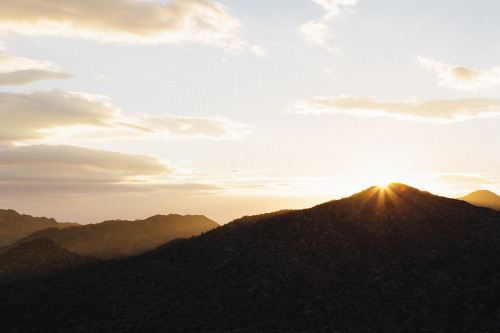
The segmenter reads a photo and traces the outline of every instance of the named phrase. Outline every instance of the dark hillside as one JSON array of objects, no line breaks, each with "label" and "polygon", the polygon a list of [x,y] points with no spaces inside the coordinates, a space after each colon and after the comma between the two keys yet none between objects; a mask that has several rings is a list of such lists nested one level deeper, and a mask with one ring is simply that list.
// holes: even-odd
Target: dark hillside
[{"label": "dark hillside", "polygon": [[[126,331],[212,331],[216,332],[371,331],[496,331],[500,325],[500,212],[474,206],[462,201],[440,197],[400,184],[391,184],[388,189],[373,187],[348,198],[322,204],[306,210],[282,212],[240,219],[194,238],[174,241],[141,256],[105,265],[95,265],[95,269],[55,278],[49,288],[40,288],[39,284],[6,287],[7,299],[0,308],[6,319],[5,327],[14,329],[51,328],[54,322],[66,329],[89,331],[103,329]],[[42,305],[43,311],[36,313],[29,311],[35,304]]]},{"label": "dark hillside", "polygon": [[0,281],[24,280],[30,278],[37,278],[51,274],[60,270],[79,266],[86,263],[95,262],[97,258],[88,257],[84,257],[71,252],[57,245],[49,239],[44,237],[41,237],[28,242],[20,244],[10,249],[6,252],[0,255]]}]

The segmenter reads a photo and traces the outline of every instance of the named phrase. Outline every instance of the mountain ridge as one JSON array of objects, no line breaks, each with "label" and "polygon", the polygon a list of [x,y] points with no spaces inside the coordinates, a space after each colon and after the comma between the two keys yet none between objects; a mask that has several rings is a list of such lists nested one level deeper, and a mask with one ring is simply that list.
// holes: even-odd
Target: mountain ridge
[{"label": "mountain ridge", "polygon": [[[112,327],[119,331],[156,330],[220,332],[224,331],[271,332],[310,331],[372,331],[431,330],[454,331],[495,331],[500,325],[500,212],[471,205],[463,201],[441,197],[396,182],[386,188],[372,187],[347,198],[328,202],[304,210],[284,211],[239,219],[193,238],[172,241],[141,255],[57,277],[49,287],[36,282],[18,289],[8,286],[1,290],[9,301],[0,304],[0,310],[6,318],[7,328],[49,328],[56,321],[61,329],[67,328],[89,331]],[[30,312],[34,303],[42,305],[39,313]]]},{"label": "mountain ridge", "polygon": [[24,237],[36,231],[51,227],[55,227],[60,229],[79,225],[78,223],[64,222],[57,222],[54,218],[40,217],[34,217],[30,215],[21,214],[14,210],[10,209],[0,209],[0,247],[7,246]]},{"label": "mountain ridge", "polygon": [[171,214],[167,215],[155,215],[142,220],[129,221],[125,220],[108,220],[100,223],[77,226],[65,229],[49,228],[37,231],[19,241],[11,246],[41,237],[48,237],[56,243],[75,253],[107,259],[119,258],[139,254],[155,248],[172,239],[189,237],[197,235],[219,226],[216,222],[202,215],[188,215]]}]

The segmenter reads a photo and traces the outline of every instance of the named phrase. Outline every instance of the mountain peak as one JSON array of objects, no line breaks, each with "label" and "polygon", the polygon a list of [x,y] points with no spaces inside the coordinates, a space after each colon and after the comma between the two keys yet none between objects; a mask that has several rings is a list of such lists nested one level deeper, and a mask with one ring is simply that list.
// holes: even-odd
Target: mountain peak
[{"label": "mountain peak", "polygon": [[482,197],[495,198],[499,197],[498,195],[491,191],[487,190],[477,190],[465,196],[466,197],[472,196],[477,197],[481,196]]},{"label": "mountain peak", "polygon": [[457,199],[468,202],[471,204],[478,206],[491,208],[496,210],[500,210],[500,196],[488,190],[477,190],[465,196]]},{"label": "mountain peak", "polygon": [[404,201],[408,202],[431,196],[438,197],[428,192],[422,191],[418,189],[402,183],[391,183],[385,186],[372,186],[358,193],[354,194],[346,199],[351,200],[362,200],[360,204],[361,206],[365,206],[370,203],[375,204],[380,207],[384,207],[389,204],[390,205],[401,203]]}]

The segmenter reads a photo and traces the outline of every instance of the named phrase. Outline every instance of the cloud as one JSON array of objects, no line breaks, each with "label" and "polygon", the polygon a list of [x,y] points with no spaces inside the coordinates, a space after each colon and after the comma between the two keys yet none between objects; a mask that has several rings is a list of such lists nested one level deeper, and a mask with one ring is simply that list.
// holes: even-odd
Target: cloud
[{"label": "cloud", "polygon": [[156,158],[144,155],[133,155],[81,147],[64,145],[53,146],[47,145],[32,145],[30,146],[13,146],[0,148],[1,159],[0,164],[3,167],[9,166],[15,168],[26,166],[48,167],[55,168],[70,168],[74,167],[83,168],[93,168],[114,173],[117,179],[121,180],[124,176],[143,175],[148,175],[162,173],[168,173],[172,171]]},{"label": "cloud", "polygon": [[153,131],[181,137],[199,137],[224,138],[238,137],[248,133],[245,125],[235,123],[226,119],[218,118],[201,118],[179,117],[166,117],[162,118],[154,117],[144,117],[139,119],[138,123],[142,126]]},{"label": "cloud", "polygon": [[446,173],[444,174],[439,174],[435,177],[434,182],[443,184],[446,186],[446,190],[451,193],[457,193],[450,196],[454,197],[459,197],[464,196],[474,191],[486,189],[500,194],[500,188],[499,184],[500,178],[491,174],[483,173]]},{"label": "cloud", "polygon": [[321,22],[314,21],[310,21],[300,26],[299,30],[305,39],[311,42],[324,48],[334,54],[335,50],[329,46],[327,41],[331,38],[331,31],[329,27],[325,24]]},{"label": "cloud", "polygon": [[50,62],[34,60],[29,58],[17,57],[7,54],[0,54],[0,86],[3,85],[15,86],[22,85],[38,81],[56,79],[67,79],[72,77],[71,75],[64,73],[60,73],[58,70],[58,66]]},{"label": "cloud", "polygon": [[[336,53],[335,49],[328,45],[328,41],[332,35],[331,30],[329,26],[322,22],[312,20],[304,24],[299,27],[299,31],[305,39],[311,42],[324,48],[331,53]],[[313,2],[318,4],[322,6],[328,13],[324,16],[324,20],[328,20],[332,18],[337,15],[339,11],[341,6],[351,6],[357,4],[357,0],[312,0]]]},{"label": "cloud", "polygon": [[66,145],[55,146],[43,145],[34,145],[30,146],[22,146],[0,147],[0,182],[1,192],[20,193],[35,193],[39,196],[50,191],[64,196],[68,195],[95,194],[106,192],[118,192],[122,191],[143,192],[152,191],[144,183],[143,179],[148,177],[168,179],[175,173],[174,169],[156,158],[144,155],[134,155]]},{"label": "cloud", "polygon": [[8,54],[0,54],[0,72],[4,72],[24,70],[30,69],[47,70],[56,70],[57,66],[51,62],[35,60],[23,57],[18,57]]},{"label": "cloud", "polygon": [[21,70],[19,71],[10,72],[4,73],[0,73],[0,85],[6,85],[13,86],[24,85],[33,82],[46,80],[59,79],[68,79],[73,76],[67,74],[44,70]]},{"label": "cloud", "polygon": [[445,122],[458,121],[472,118],[491,117],[500,117],[500,99],[489,99],[481,98],[449,100],[437,100],[426,102],[411,101],[399,102],[386,101],[378,100],[372,97],[365,97],[335,96],[333,97],[318,97],[308,100],[296,100],[291,102],[291,109],[287,112],[302,114],[347,114],[366,117],[387,116],[402,120]]},{"label": "cloud", "polygon": [[264,58],[267,56],[267,50],[263,47],[259,45],[255,45],[250,48],[250,49],[255,55],[259,57]]},{"label": "cloud", "polygon": [[488,70],[481,70],[471,69],[461,66],[455,66],[433,60],[433,59],[418,56],[418,60],[421,66],[435,71],[439,79],[438,86],[454,89],[475,91],[482,90],[490,90],[495,86],[500,84],[500,67],[494,67]]},{"label": "cloud", "polygon": [[325,14],[325,19],[330,19],[339,13],[341,5],[342,6],[352,6],[357,4],[357,0],[312,0],[313,2],[318,4],[322,6],[327,12],[326,16]]},{"label": "cloud", "polygon": [[58,90],[27,93],[0,93],[0,142],[41,140],[62,134],[75,135],[106,129],[106,136],[111,139],[115,135],[125,135],[148,136],[153,138],[176,137],[203,137],[220,139],[225,138],[232,138],[247,134],[246,126],[219,118],[159,117],[153,118],[145,116],[139,117],[129,117],[122,114],[120,109],[113,106],[105,96],[98,96],[79,93],[70,93]]},{"label": "cloud", "polygon": [[78,125],[84,125],[106,127],[110,127],[119,110],[101,101],[93,101],[85,98],[77,94],[68,93],[58,90],[48,92],[20,93],[0,93],[0,122],[2,126],[0,130],[0,141],[12,141],[35,140],[44,138],[47,134],[42,131],[62,127],[66,127]]},{"label": "cloud", "polygon": [[238,52],[248,48],[248,43],[235,35],[241,24],[226,12],[224,7],[220,3],[203,0],[174,0],[167,2],[144,1],[134,0],[80,0],[76,1],[66,0],[5,0],[0,3],[0,29],[6,31],[12,31],[23,34],[36,35],[50,35],[83,38],[105,42],[135,44],[157,44],[161,43],[174,44],[189,42],[215,45],[233,52]]}]

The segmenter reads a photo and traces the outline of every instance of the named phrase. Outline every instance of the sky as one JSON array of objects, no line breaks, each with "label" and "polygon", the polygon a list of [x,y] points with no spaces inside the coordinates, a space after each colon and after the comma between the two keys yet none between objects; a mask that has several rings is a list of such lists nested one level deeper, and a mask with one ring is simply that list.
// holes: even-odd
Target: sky
[{"label": "sky", "polygon": [[483,188],[500,194],[500,107],[500,1],[488,0],[381,0],[377,1],[357,0],[147,0],[0,0],[0,208],[81,223],[94,223],[109,219],[138,219],[157,214],[203,214],[221,224],[240,217],[284,209],[298,209],[345,197],[374,185],[397,181],[435,194],[455,198]]}]

